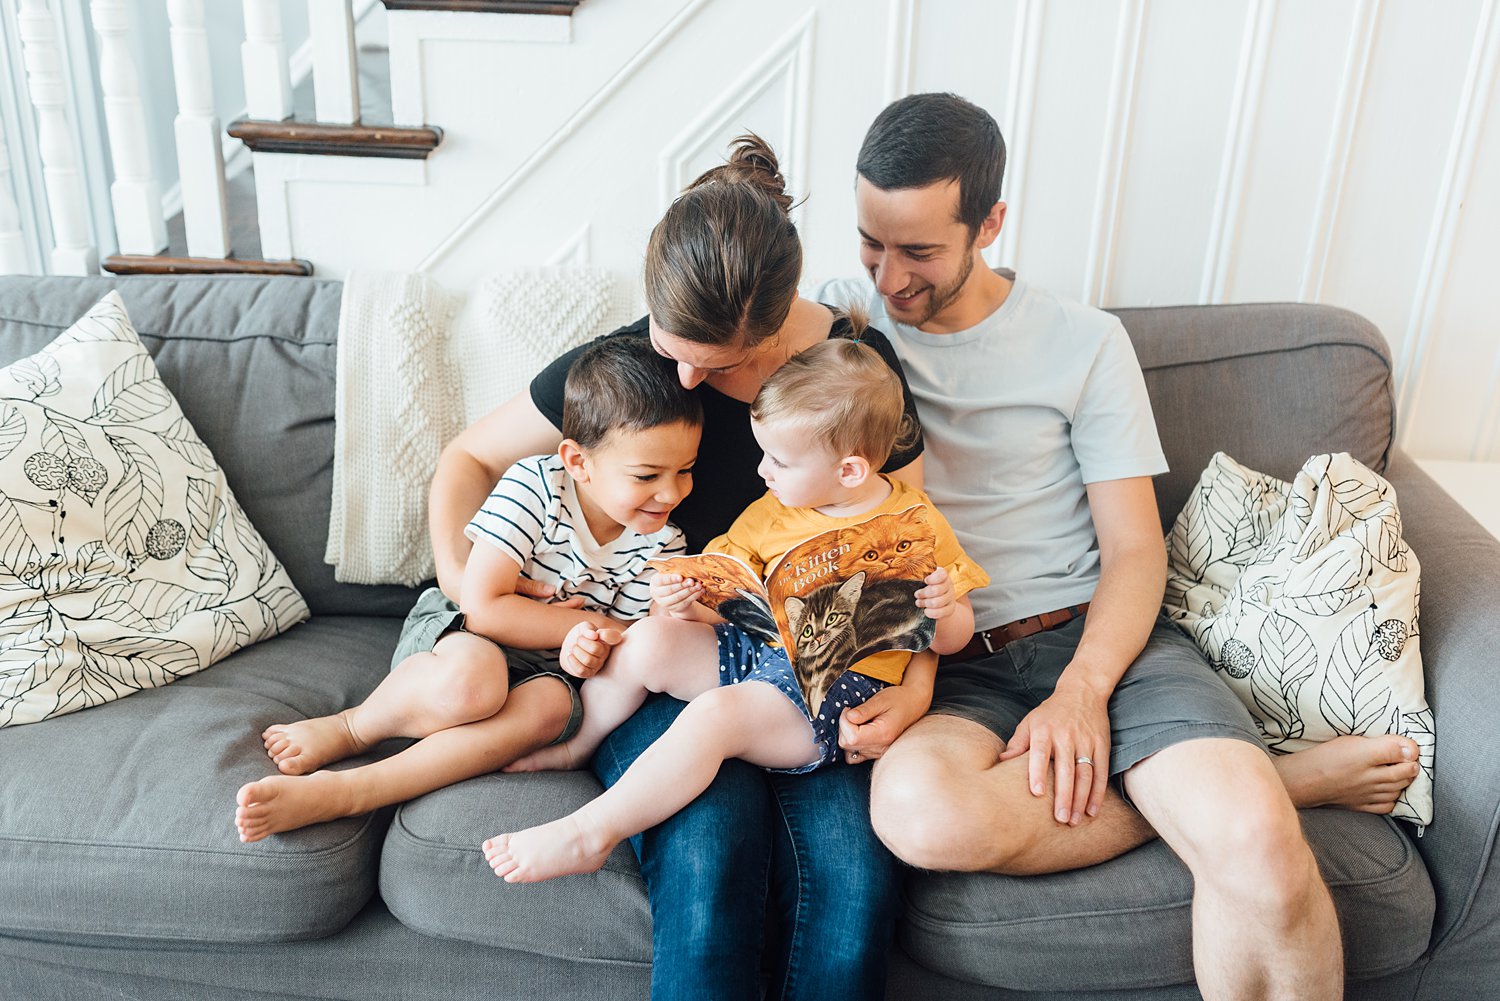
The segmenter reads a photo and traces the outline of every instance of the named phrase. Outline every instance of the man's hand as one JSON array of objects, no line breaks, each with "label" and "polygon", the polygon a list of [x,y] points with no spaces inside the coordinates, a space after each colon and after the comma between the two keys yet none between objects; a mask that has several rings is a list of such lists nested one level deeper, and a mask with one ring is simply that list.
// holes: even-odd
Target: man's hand
[{"label": "man's hand", "polygon": [[851,764],[878,759],[905,730],[924,715],[930,704],[930,692],[892,684],[878,692],[865,703],[844,710],[839,721],[839,744]]},{"label": "man's hand", "polygon": [[580,622],[571,628],[565,638],[560,650],[560,664],[566,672],[581,679],[586,679],[595,675],[603,666],[613,648],[622,641],[623,635],[620,630],[612,628],[602,628],[591,622]]},{"label": "man's hand", "polygon": [[1085,816],[1096,816],[1102,804],[1109,777],[1110,730],[1107,708],[1108,696],[1101,697],[1085,686],[1060,683],[1052,695],[1023,719],[999,759],[1004,762],[1029,752],[1029,787],[1034,796],[1044,796],[1049,762],[1054,772],[1054,815],[1058,822],[1077,826]]},{"label": "man's hand", "polygon": [[692,606],[698,601],[704,590],[700,582],[679,574],[658,572],[652,579],[650,591],[652,600],[659,610],[668,615],[679,618],[691,617]]},{"label": "man's hand", "polygon": [[934,620],[940,620],[952,614],[957,600],[953,583],[951,577],[945,568],[939,567],[924,579],[925,587],[915,592],[916,604],[924,609],[927,617]]}]

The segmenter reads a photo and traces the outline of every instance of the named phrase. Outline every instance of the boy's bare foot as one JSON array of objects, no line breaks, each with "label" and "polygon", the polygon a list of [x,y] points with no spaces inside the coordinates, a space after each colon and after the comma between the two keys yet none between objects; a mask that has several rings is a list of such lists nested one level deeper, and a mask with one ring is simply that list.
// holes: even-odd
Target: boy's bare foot
[{"label": "boy's bare foot", "polygon": [[306,775],[332,763],[362,752],[369,746],[358,739],[349,720],[350,709],[339,713],[286,724],[274,724],[261,733],[267,752],[282,774],[294,776]]},{"label": "boy's bare foot", "polygon": [[242,786],[236,797],[235,824],[242,842],[254,842],[274,834],[351,815],[353,811],[346,786],[339,771],[330,771],[304,776],[271,776]]},{"label": "boy's bare foot", "polygon": [[579,770],[587,764],[588,755],[584,754],[575,759],[574,755],[573,740],[562,744],[546,746],[521,757],[503,768],[504,772],[526,772],[556,770]]},{"label": "boy's bare foot", "polygon": [[1274,763],[1294,804],[1300,808],[1330,805],[1362,812],[1389,814],[1402,791],[1416,778],[1419,770],[1417,744],[1410,739],[1399,735],[1342,736],[1294,754],[1277,756]]},{"label": "boy's bare foot", "polygon": [[600,869],[619,840],[591,829],[574,814],[556,821],[514,833],[499,835],[484,842],[482,846],[486,858],[496,875],[511,883],[538,882],[566,874],[594,872]]}]

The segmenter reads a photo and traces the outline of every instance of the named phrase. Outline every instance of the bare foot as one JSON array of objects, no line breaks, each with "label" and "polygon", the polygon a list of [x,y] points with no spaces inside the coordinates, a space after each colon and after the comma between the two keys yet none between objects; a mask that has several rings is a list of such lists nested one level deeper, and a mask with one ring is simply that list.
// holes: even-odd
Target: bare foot
[{"label": "bare foot", "polygon": [[262,734],[267,753],[283,774],[295,776],[309,774],[328,764],[362,752],[369,746],[358,739],[349,720],[350,709],[337,714],[268,727]]},{"label": "bare foot", "polygon": [[304,776],[271,776],[242,786],[236,797],[235,824],[242,842],[255,842],[270,835],[352,815],[353,811],[346,783],[339,777],[344,773],[331,771]]},{"label": "bare foot", "polygon": [[594,830],[574,813],[557,821],[513,833],[499,835],[484,842],[482,846],[486,858],[496,875],[511,883],[538,882],[566,874],[594,872],[600,869],[619,840]]},{"label": "bare foot", "polygon": [[562,744],[546,746],[521,757],[503,768],[503,772],[525,772],[559,770],[575,770],[583,768],[587,761],[588,755],[584,754],[575,759],[574,755],[573,740]]},{"label": "bare foot", "polygon": [[1294,804],[1300,808],[1330,805],[1362,812],[1389,814],[1402,791],[1412,783],[1419,771],[1418,748],[1414,741],[1399,735],[1341,736],[1303,751],[1276,757],[1274,763]]}]

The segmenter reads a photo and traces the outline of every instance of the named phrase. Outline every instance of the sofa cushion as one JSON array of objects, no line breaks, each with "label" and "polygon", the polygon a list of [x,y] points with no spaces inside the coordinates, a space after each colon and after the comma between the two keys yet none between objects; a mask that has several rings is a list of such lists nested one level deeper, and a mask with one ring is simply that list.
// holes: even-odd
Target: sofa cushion
[{"label": "sofa cushion", "polygon": [[638,962],[650,960],[651,929],[649,909],[635,857],[628,844],[618,845],[599,872],[565,877],[539,885],[509,884],[493,875],[478,846],[488,837],[554,820],[579,808],[602,791],[597,781],[587,771],[514,774],[490,774],[435,791],[399,807],[387,835],[380,862],[380,892],[391,912],[408,927],[431,935],[560,958]]},{"label": "sofa cushion", "polygon": [[114,288],[119,291],[143,343],[189,421],[220,462],[237,499],[285,567],[314,614],[406,615],[418,591],[399,587],[367,587],[337,583],[324,558],[331,505],[336,338],[342,283],[302,278],[218,275],[214,276],[118,276],[85,278],[0,276],[0,366],[41,349]]},{"label": "sofa cushion", "polygon": [[1221,449],[1251,467],[1289,481],[1309,454],[1345,451],[1375,471],[1384,473],[1393,437],[1395,416],[1389,349],[1372,323],[1346,309],[1306,304],[1253,304],[1114,309],[1129,333],[1142,366],[1169,472],[1154,479],[1163,529],[1170,525],[1211,456]]},{"label": "sofa cushion", "polygon": [[179,682],[79,713],[0,733],[0,885],[6,888],[0,924],[8,932],[104,935],[207,942],[279,941],[322,936],[341,928],[375,891],[375,858],[384,830],[384,816],[367,815],[319,825],[247,845],[239,843],[233,821],[236,791],[243,783],[275,772],[258,735],[272,722],[338,710],[365,697],[383,675],[401,623],[397,619],[328,616],[314,619]]},{"label": "sofa cushion", "polygon": [[[963,980],[1021,991],[1097,991],[1152,987],[1193,981],[1190,932],[1192,883],[1189,871],[1159,839],[1108,862],[1090,868],[1044,876],[1011,877],[989,874],[919,874],[908,882],[908,911],[898,933],[905,948],[919,964]],[[1347,975],[1351,979],[1373,978],[1409,967],[1427,950],[1436,902],[1427,872],[1407,837],[1388,818],[1328,808],[1302,811],[1303,827],[1333,897],[1343,933]]]},{"label": "sofa cushion", "polygon": [[242,648],[280,633],[309,616],[302,597],[237,502],[215,458],[188,423],[133,329],[117,293],[111,292],[44,349],[0,371],[0,585],[0,727],[35,722],[101,704],[190,675]]}]

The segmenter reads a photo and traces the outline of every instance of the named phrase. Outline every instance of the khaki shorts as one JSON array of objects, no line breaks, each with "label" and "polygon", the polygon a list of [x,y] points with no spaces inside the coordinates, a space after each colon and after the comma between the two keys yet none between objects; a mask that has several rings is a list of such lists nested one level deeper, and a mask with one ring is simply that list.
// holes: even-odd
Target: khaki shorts
[{"label": "khaki shorts", "polygon": [[[435,586],[423,592],[406,618],[391,661],[391,670],[412,654],[432,651],[439,639],[451,632],[464,631],[465,614]],[[569,719],[563,731],[552,743],[562,743],[576,734],[581,723],[583,709],[579,690],[580,680],[561,670],[557,650],[522,650],[496,643],[506,659],[510,689],[538,678],[554,677],[567,684],[572,706]]]}]

